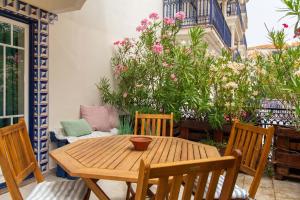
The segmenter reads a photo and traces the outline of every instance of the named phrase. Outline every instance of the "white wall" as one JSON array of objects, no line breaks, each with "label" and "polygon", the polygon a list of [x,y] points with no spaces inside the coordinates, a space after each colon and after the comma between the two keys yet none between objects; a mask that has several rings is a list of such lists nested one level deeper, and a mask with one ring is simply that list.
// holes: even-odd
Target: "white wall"
[{"label": "white wall", "polygon": [[135,37],[137,34],[135,30],[141,19],[147,17],[152,10],[162,15],[162,0],[116,0],[112,1],[104,0],[87,0],[83,8],[79,11],[64,14],[60,14],[57,22],[50,26],[49,69],[49,129],[60,127],[60,120],[66,120],[77,119],[79,116],[79,106],[82,104],[88,105],[99,104],[99,95],[95,85],[103,76],[112,77],[110,65],[110,60],[114,41],[126,37]]}]

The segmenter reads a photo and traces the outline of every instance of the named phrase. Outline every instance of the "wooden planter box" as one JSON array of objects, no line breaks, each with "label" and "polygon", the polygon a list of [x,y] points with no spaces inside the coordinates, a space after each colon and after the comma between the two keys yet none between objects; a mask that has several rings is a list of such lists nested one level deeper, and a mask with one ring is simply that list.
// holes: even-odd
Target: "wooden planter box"
[{"label": "wooden planter box", "polygon": [[295,129],[277,126],[276,128],[274,140],[273,161],[275,173],[275,178],[278,179],[282,179],[285,177],[297,178],[300,179],[300,132],[295,130]]},{"label": "wooden planter box", "polygon": [[201,138],[200,134],[194,134],[192,133],[196,131],[202,133],[202,137],[203,137],[207,138],[210,134],[212,136],[215,142],[222,142],[225,140],[227,140],[230,134],[231,128],[232,125],[228,124],[224,125],[221,129],[213,130],[209,123],[205,121],[195,120],[189,119],[187,120],[183,120],[179,122],[180,133],[179,137],[186,139],[195,140]]},{"label": "wooden planter box", "polygon": [[197,120],[189,119],[185,119],[187,120],[181,120],[179,124],[180,129],[180,133],[179,137],[186,139],[192,139],[190,140],[196,139],[197,136],[194,136],[196,135],[191,133],[194,131],[198,131],[202,132],[206,135],[208,135],[211,130],[212,130],[208,122]]}]

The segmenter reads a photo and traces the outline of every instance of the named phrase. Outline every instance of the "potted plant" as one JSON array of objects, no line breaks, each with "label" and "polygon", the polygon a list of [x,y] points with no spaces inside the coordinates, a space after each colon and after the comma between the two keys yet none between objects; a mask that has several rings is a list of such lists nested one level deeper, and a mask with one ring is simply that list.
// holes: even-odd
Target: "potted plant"
[{"label": "potted plant", "polygon": [[[180,25],[185,16],[183,12],[177,12],[175,19],[167,18],[160,20],[156,13],[151,13],[148,18],[143,19],[136,29],[140,34],[138,38],[134,39],[127,38],[115,42],[115,50],[111,62],[114,75],[114,83],[117,87],[113,90],[112,84],[108,78],[103,77],[97,86],[99,90],[102,102],[110,104],[127,113],[129,113],[133,116],[136,110],[143,113],[174,113],[174,117],[177,122],[184,121],[191,118],[196,121],[205,121],[206,114],[211,107],[210,100],[210,86],[209,81],[210,77],[208,72],[213,59],[207,52],[207,45],[203,40],[204,30],[199,27],[194,27],[189,30],[189,40],[181,42],[177,41],[177,35],[180,30]],[[186,122],[178,123],[182,125]]]},{"label": "potted plant", "polygon": [[[286,110],[285,112],[291,112],[291,118],[289,123],[284,126],[277,124],[274,138],[273,159],[275,178],[281,179],[284,177],[296,177],[300,178],[300,167],[299,163],[300,157],[300,130],[299,132],[300,124],[300,57],[300,47],[298,46],[290,48],[285,41],[285,31],[288,27],[288,24],[283,24],[284,28],[279,31],[269,30],[269,36],[273,43],[276,49],[276,52],[263,58],[260,58],[260,64],[263,64],[267,72],[268,76],[265,76],[265,91],[269,99],[276,99],[284,106]],[[299,37],[296,33],[294,37]],[[271,112],[270,118],[273,117]],[[294,29],[298,31],[298,28]]]}]

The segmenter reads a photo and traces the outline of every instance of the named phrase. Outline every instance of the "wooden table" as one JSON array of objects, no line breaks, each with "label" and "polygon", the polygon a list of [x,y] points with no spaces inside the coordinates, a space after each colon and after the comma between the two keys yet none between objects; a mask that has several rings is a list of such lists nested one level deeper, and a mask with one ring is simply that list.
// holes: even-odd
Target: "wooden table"
[{"label": "wooden table", "polygon": [[63,147],[55,150],[50,153],[51,157],[66,171],[72,176],[77,176],[82,178],[90,189],[94,192],[99,199],[109,199],[106,195],[96,183],[100,179],[112,180],[130,182],[137,182],[138,178],[138,171],[141,158],[152,164],[157,163],[161,163],[210,158],[221,157],[215,147],[178,138],[170,137],[158,137],[152,136],[153,140],[146,151],[137,151],[133,150],[133,146],[129,140],[130,136],[111,136],[107,137],[81,140]]}]

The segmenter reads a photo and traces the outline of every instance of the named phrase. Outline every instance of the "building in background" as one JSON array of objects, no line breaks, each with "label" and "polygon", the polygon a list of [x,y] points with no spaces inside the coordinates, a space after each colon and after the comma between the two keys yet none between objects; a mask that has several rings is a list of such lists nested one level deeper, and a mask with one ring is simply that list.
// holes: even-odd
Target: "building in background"
[{"label": "building in background", "polygon": [[[267,55],[272,53],[276,53],[278,51],[273,44],[263,44],[265,45],[261,45],[250,47],[249,46],[248,50],[247,54],[250,56],[255,56],[257,54],[263,55]],[[293,42],[295,43],[291,43],[286,47],[289,48],[293,48],[299,46],[300,44],[299,42]]]},{"label": "building in background", "polygon": [[230,50],[236,55],[241,55],[241,57],[246,57],[247,53],[247,43],[245,33],[248,27],[248,20],[246,4],[250,0],[164,0],[163,9],[163,13],[164,17],[174,17],[175,13],[182,10],[186,15],[186,19],[183,23],[183,27],[180,33],[180,40],[188,40],[188,29],[195,26],[202,26],[206,32],[205,39],[209,46],[209,50],[213,51],[220,55],[222,48]]}]

